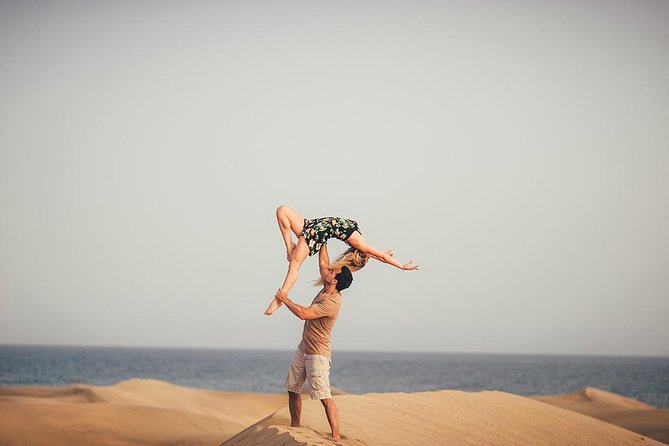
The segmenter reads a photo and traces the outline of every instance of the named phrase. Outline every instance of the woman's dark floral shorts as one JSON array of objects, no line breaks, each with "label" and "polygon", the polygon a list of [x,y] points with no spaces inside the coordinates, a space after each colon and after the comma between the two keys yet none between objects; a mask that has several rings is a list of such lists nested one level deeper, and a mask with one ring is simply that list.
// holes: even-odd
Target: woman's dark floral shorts
[{"label": "woman's dark floral shorts", "polygon": [[342,241],[346,241],[355,230],[359,231],[358,225],[356,221],[339,217],[324,217],[309,220],[305,219],[304,226],[301,235],[304,236],[310,251],[310,256],[320,251],[321,247],[328,239],[333,237]]}]

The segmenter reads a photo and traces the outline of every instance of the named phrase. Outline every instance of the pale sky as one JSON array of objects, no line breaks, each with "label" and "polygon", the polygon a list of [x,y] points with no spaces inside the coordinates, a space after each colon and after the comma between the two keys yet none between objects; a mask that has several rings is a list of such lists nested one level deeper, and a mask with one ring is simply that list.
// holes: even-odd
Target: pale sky
[{"label": "pale sky", "polygon": [[[399,261],[420,263],[420,272],[404,272],[376,262],[355,275],[353,286],[343,293],[343,305],[333,338],[333,350],[355,350],[650,355],[669,355],[669,1],[532,1],[280,2],[180,2],[0,1],[0,343],[293,349],[299,341],[302,323],[284,308],[270,318],[261,315],[283,279],[288,264],[273,212],[280,203],[292,206],[308,217],[339,215],[357,220],[368,242],[381,249],[393,248]],[[291,298],[306,306],[318,290],[308,282],[318,277],[316,256],[306,260]],[[335,240],[328,246],[333,256],[345,248]]]}]

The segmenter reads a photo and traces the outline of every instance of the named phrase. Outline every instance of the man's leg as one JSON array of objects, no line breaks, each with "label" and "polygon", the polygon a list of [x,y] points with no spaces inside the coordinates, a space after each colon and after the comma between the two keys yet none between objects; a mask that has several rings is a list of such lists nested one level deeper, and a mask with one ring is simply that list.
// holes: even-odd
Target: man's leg
[{"label": "man's leg", "polygon": [[339,425],[338,418],[338,414],[336,406],[332,398],[328,398],[326,399],[322,399],[321,401],[325,409],[326,415],[332,431],[332,436],[335,441],[339,441],[340,439]]},{"label": "man's leg", "polygon": [[291,427],[300,427],[300,420],[302,404],[301,390],[306,378],[306,373],[303,354],[299,349],[294,353],[285,383],[285,388],[288,392],[289,400],[289,408],[291,416]]},{"label": "man's leg", "polygon": [[310,395],[312,399],[319,399],[323,405],[332,431],[332,436],[335,441],[340,440],[339,424],[337,408],[332,398],[329,380],[329,375],[331,364],[329,358],[321,355],[304,355],[305,359],[305,366],[307,378],[310,386]]},{"label": "man's leg", "polygon": [[291,427],[300,427],[300,420],[302,404],[302,398],[300,393],[288,391],[289,397],[289,408],[291,416]]}]

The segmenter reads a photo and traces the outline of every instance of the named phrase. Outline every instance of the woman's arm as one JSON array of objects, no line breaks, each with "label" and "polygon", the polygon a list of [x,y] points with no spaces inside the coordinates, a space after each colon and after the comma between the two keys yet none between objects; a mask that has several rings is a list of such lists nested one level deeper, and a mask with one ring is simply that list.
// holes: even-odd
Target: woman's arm
[{"label": "woman's arm", "polygon": [[373,257],[380,261],[397,267],[403,270],[418,270],[418,265],[414,265],[411,260],[406,264],[403,265],[393,257],[392,249],[382,253],[380,257],[376,255],[370,254]]},{"label": "woman's arm", "polygon": [[382,262],[396,267],[403,270],[418,270],[418,265],[414,265],[411,260],[406,264],[402,264],[394,258],[392,251],[383,252],[373,247],[367,243],[361,237],[348,241],[353,247]]}]

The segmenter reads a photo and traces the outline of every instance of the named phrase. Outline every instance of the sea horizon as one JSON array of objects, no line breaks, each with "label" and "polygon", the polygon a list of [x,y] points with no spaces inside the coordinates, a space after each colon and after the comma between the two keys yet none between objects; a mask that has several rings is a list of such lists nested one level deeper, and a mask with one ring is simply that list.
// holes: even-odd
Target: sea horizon
[{"label": "sea horizon", "polygon": [[[665,358],[669,359],[669,355],[653,354],[607,353],[579,353],[525,352],[514,352],[504,351],[500,352],[486,351],[427,350],[351,349],[333,347],[332,351],[334,356],[337,352],[346,353],[366,353],[431,354],[466,355],[489,355],[512,356],[538,356],[561,357],[591,357],[614,358]],[[294,351],[296,347],[288,348],[232,347],[182,346],[138,345],[108,344],[72,344],[10,343],[0,343],[0,347],[42,347],[46,348],[53,347],[75,348],[126,349],[189,350],[220,351],[282,352]]]}]

